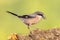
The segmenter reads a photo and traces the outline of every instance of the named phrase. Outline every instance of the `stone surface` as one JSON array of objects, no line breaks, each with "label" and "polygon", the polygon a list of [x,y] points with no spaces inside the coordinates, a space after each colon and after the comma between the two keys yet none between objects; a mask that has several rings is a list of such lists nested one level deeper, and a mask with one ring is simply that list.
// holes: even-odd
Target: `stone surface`
[{"label": "stone surface", "polygon": [[14,33],[11,34],[8,38],[8,40],[60,40],[60,28],[55,28],[53,29],[44,30],[36,29],[31,31],[29,35],[26,35],[26,36]]}]

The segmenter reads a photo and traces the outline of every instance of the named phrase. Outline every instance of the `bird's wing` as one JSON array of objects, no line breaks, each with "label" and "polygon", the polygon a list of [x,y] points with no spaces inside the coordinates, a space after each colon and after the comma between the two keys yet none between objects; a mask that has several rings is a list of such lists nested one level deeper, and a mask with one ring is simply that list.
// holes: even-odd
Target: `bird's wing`
[{"label": "bird's wing", "polygon": [[24,15],[19,18],[22,18],[27,19],[31,18],[35,18],[35,16],[31,15]]},{"label": "bird's wing", "polygon": [[37,15],[31,14],[27,16],[30,18],[35,18],[36,16]]},{"label": "bird's wing", "polygon": [[28,18],[35,18],[35,16],[33,15],[28,15]]}]

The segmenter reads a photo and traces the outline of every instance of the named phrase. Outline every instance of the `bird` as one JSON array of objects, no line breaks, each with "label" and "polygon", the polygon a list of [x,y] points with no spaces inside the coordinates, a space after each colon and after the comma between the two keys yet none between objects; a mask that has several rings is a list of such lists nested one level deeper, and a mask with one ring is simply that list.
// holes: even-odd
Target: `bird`
[{"label": "bird", "polygon": [[37,11],[31,14],[23,15],[22,16],[17,14],[10,11],[7,11],[7,13],[11,14],[17,17],[22,20],[23,23],[26,24],[28,29],[30,29],[30,26],[35,24],[39,22],[42,18],[45,19],[44,13],[40,11]]}]

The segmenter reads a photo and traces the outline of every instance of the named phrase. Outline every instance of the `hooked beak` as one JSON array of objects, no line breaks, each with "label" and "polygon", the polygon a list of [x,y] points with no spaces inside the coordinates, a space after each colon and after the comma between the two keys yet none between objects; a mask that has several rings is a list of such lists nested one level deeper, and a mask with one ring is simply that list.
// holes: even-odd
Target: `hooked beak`
[{"label": "hooked beak", "polygon": [[42,18],[45,19],[47,18],[43,15]]}]

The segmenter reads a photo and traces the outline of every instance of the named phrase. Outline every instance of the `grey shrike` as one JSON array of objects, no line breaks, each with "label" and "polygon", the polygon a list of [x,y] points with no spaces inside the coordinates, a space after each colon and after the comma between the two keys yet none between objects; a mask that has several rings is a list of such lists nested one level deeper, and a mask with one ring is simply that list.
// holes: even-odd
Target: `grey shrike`
[{"label": "grey shrike", "polygon": [[30,29],[30,26],[35,24],[39,22],[42,18],[45,19],[43,12],[37,11],[32,14],[26,15],[24,15],[20,16],[12,12],[8,11],[6,12],[9,13],[15,16],[16,16],[22,20],[24,24],[25,24],[29,27],[26,28]]}]

